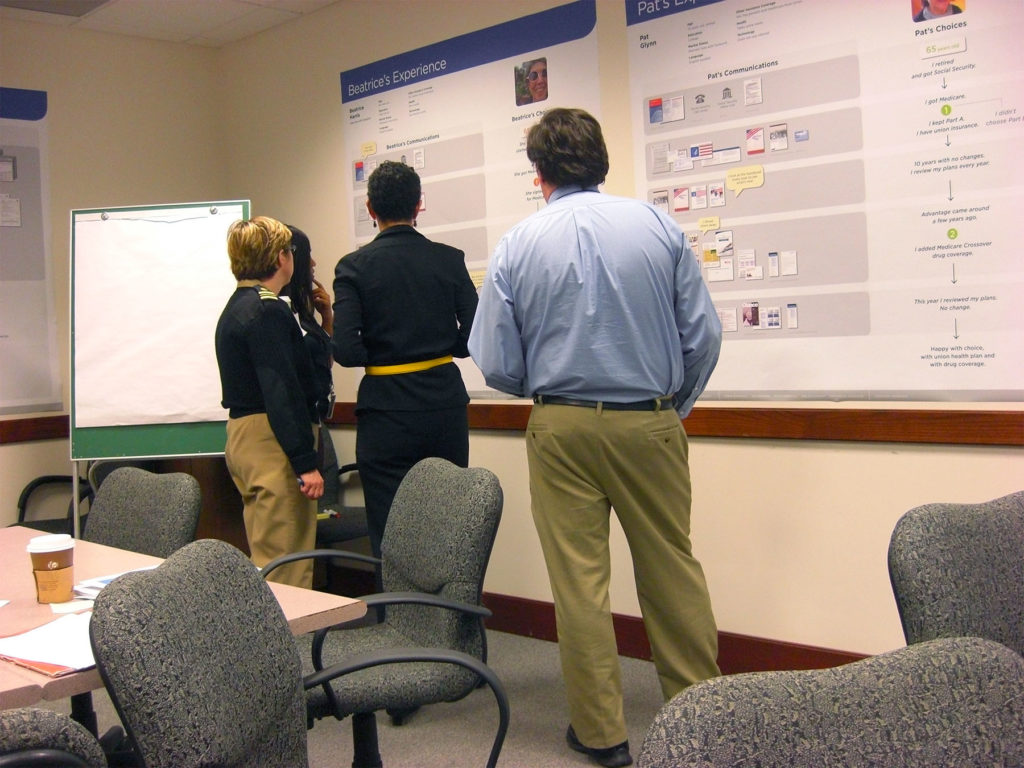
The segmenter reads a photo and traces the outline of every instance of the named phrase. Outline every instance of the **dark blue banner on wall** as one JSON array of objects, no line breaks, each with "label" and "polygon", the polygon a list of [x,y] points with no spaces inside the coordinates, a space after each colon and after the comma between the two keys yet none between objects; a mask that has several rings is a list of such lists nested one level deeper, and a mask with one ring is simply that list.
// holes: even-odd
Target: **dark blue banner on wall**
[{"label": "dark blue banner on wall", "polygon": [[343,103],[479,66],[534,50],[584,38],[593,30],[596,24],[596,0],[578,0],[565,5],[384,59],[341,73],[341,87]]},{"label": "dark blue banner on wall", "polygon": [[47,111],[47,92],[14,88],[0,87],[0,118],[34,121],[43,119]]},{"label": "dark blue banner on wall", "polygon": [[629,26],[678,13],[710,5],[723,0],[625,0],[627,26]]}]

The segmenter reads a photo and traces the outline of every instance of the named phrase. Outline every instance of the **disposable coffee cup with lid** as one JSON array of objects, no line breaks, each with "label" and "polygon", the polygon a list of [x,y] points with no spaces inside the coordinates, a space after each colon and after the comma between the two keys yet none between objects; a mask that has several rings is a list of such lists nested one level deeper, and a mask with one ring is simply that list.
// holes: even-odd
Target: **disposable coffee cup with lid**
[{"label": "disposable coffee cup with lid", "polygon": [[35,537],[29,540],[27,550],[31,557],[34,570],[56,570],[69,567],[73,564],[73,556],[74,540],[69,534],[53,534]]},{"label": "disposable coffee cup with lid", "polygon": [[34,537],[29,540],[26,549],[30,556],[37,589],[37,600],[41,603],[54,603],[71,601],[73,594],[73,570],[74,540],[69,534],[53,534]]}]

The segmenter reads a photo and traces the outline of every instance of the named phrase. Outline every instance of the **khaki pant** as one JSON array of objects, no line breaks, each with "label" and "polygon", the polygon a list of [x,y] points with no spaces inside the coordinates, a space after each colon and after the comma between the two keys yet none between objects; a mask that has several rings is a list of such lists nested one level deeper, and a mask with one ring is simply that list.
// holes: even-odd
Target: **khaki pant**
[{"label": "khaki pant", "polygon": [[[244,507],[244,521],[252,562],[259,567],[282,555],[315,548],[317,502],[301,494],[296,475],[273,433],[266,413],[228,420],[225,456],[229,473],[242,496]],[[313,560],[304,560],[278,567],[267,578],[272,581],[308,588],[312,586]]]},{"label": "khaki pant", "polygon": [[546,561],[555,604],[560,656],[569,702],[570,721],[581,742],[592,748],[611,747],[628,739],[623,710],[620,670],[609,602],[610,561],[609,550],[610,508],[614,508],[630,547],[639,602],[665,700],[689,684],[721,674],[717,666],[717,631],[702,567],[692,555],[689,536],[691,493],[686,435],[675,411],[608,411],[580,406],[534,405],[526,432],[533,516]]}]

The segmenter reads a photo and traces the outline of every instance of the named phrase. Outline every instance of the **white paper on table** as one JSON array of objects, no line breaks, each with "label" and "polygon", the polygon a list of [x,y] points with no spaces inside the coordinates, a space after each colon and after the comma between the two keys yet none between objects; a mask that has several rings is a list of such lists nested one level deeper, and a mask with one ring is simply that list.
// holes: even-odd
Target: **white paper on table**
[{"label": "white paper on table", "polygon": [[89,623],[91,619],[91,612],[63,615],[48,623],[24,633],[0,639],[0,655],[15,661],[30,661],[63,666],[75,671],[95,666],[89,635]]},{"label": "white paper on table", "polygon": [[119,577],[125,574],[140,571],[150,570],[158,566],[154,565],[137,569],[85,580],[75,585],[73,589],[74,595],[79,598],[88,600],[96,597],[103,588]]}]

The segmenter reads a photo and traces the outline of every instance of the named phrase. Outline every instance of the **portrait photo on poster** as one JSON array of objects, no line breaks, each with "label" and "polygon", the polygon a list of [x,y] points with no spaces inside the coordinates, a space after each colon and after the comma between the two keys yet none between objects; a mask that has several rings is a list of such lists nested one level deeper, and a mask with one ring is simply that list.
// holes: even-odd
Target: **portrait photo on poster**
[{"label": "portrait photo on poster", "polygon": [[542,57],[525,61],[514,68],[515,84],[515,95],[517,107],[546,100],[548,96],[548,80],[547,57]]},{"label": "portrait photo on poster", "polygon": [[911,13],[914,22],[924,22],[963,13],[966,9],[966,0],[911,0]]}]

